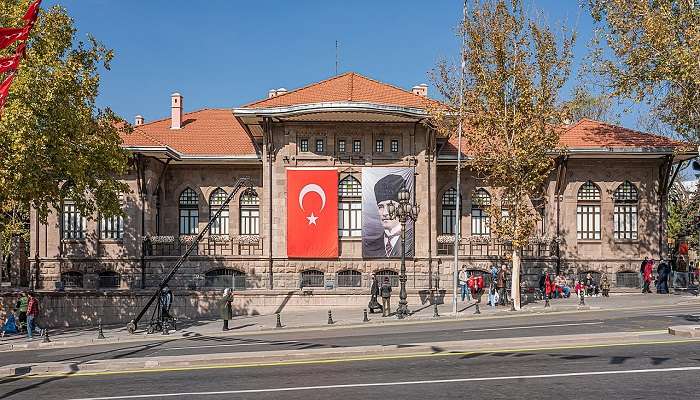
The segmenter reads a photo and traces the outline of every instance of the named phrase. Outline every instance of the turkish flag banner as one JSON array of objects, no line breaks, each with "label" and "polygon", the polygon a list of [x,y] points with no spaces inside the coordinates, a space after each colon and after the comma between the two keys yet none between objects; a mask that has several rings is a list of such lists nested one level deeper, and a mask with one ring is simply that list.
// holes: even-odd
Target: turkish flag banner
[{"label": "turkish flag banner", "polygon": [[42,0],[36,0],[35,2],[30,5],[27,11],[23,17],[23,20],[31,22],[33,24],[38,14],[40,4]]},{"label": "turkish flag banner", "polygon": [[0,75],[7,72],[16,70],[18,68],[21,57],[21,54],[16,54],[10,57],[0,58]]},{"label": "turkish flag banner", "polygon": [[9,89],[14,78],[14,73],[10,73],[0,85],[0,111],[3,108],[9,95]]},{"label": "turkish flag banner", "polygon": [[336,169],[291,169],[287,170],[287,255],[291,258],[338,258],[338,173]]},{"label": "turkish flag banner", "polygon": [[0,28],[0,49],[3,49],[9,46],[18,40],[27,40],[31,26],[32,25],[27,25],[22,28]]}]

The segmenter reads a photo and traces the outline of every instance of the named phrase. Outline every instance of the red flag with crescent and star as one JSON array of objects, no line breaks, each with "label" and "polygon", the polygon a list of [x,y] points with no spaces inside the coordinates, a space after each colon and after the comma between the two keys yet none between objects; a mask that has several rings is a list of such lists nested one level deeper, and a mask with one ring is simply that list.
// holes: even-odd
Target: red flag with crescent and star
[{"label": "red flag with crescent and star", "polygon": [[336,169],[287,169],[287,255],[291,258],[338,258],[338,173]]}]

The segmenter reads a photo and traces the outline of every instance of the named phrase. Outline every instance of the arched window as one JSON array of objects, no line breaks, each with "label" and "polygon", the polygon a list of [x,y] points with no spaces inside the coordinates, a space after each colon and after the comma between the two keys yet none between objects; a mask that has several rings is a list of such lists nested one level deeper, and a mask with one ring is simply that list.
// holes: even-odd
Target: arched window
[{"label": "arched window", "polygon": [[228,268],[221,268],[212,270],[205,273],[205,287],[212,288],[232,288],[235,290],[242,290],[246,288],[246,274],[240,271]]},{"label": "arched window", "polygon": [[229,208],[228,204],[224,204],[228,194],[222,188],[218,188],[212,192],[209,199],[210,211],[210,218],[223,206],[221,213],[218,217],[212,224],[210,230],[211,235],[229,235]]},{"label": "arched window", "polygon": [[338,282],[338,287],[361,287],[361,272],[354,270],[344,270],[337,273]]},{"label": "arched window", "polygon": [[69,271],[61,274],[61,282],[65,288],[83,288],[83,274],[79,272],[75,271]]},{"label": "arched window", "polygon": [[241,195],[239,208],[240,214],[240,235],[259,235],[259,222],[260,218],[259,203],[259,198],[256,192],[252,189],[248,189]]},{"label": "arched window", "polygon": [[601,198],[600,190],[598,186],[589,180],[579,188],[577,196],[577,239],[582,240],[601,240],[601,208],[600,204]]},{"label": "arched window", "polygon": [[103,271],[98,274],[98,288],[105,289],[116,289],[120,287],[120,275],[113,271]]},{"label": "arched window", "polygon": [[64,199],[62,207],[62,219],[61,224],[62,238],[72,240],[81,240],[85,238],[86,221],[76,206],[75,202],[69,199]]},{"label": "arched window", "polygon": [[375,272],[375,275],[380,285],[383,284],[385,278],[389,278],[390,285],[393,287],[399,287],[399,277],[397,272],[392,270],[385,269],[381,270]]},{"label": "arched window", "polygon": [[489,235],[490,233],[488,209],[491,205],[491,196],[485,189],[481,188],[473,193],[472,197],[471,220],[471,235]]},{"label": "arched window", "polygon": [[442,234],[449,235],[456,233],[457,207],[457,190],[454,188],[450,188],[443,194],[441,203],[442,209]]},{"label": "arched window", "polygon": [[339,237],[360,237],[362,232],[362,190],[361,183],[355,177],[348,175],[339,182],[338,191],[338,214],[338,223]]},{"label": "arched window", "polygon": [[638,191],[635,185],[627,180],[618,186],[613,195],[614,205],[614,239],[638,239]]},{"label": "arched window", "polygon": [[198,233],[198,195],[192,188],[187,188],[180,194],[179,201],[179,235],[194,235]]},{"label": "arched window", "polygon": [[324,273],[319,270],[305,270],[300,273],[300,288],[309,287],[324,287]]}]

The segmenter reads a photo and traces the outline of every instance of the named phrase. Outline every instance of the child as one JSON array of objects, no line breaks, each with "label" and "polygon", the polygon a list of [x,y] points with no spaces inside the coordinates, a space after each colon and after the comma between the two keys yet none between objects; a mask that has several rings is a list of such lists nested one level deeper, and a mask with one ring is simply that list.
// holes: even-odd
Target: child
[{"label": "child", "polygon": [[575,286],[575,291],[579,297],[579,298],[583,296],[585,292],[586,288],[582,281],[578,280]]}]

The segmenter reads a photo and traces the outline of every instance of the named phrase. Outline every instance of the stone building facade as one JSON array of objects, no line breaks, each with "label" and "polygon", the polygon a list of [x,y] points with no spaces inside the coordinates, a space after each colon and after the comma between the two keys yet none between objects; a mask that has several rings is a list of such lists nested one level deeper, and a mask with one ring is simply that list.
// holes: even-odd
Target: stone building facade
[{"label": "stone building facade", "polygon": [[[393,277],[399,272],[399,259],[367,259],[362,256],[361,236],[339,236],[339,256],[334,259],[289,259],[286,253],[286,169],[293,167],[329,167],[337,169],[340,181],[350,176],[362,185],[362,170],[382,166],[415,168],[415,201],[422,206],[415,227],[415,256],[406,261],[410,295],[452,286],[454,217],[460,215],[462,230],[458,263],[480,271],[507,259],[509,247],[488,235],[488,215],[473,199],[475,195],[499,203],[498,189],[483,186],[466,170],[461,177],[462,208],[455,210],[456,138],[438,136],[427,122],[427,86],[421,85],[405,90],[349,72],[296,90],[273,89],[264,100],[234,109],[207,109],[185,113],[181,94],[171,96],[171,117],[147,123],[137,115],[134,133],[124,136],[123,144],[133,155],[132,171],[122,178],[132,191],[123,195],[124,218],[78,215],[67,198],[44,225],[31,216],[31,281],[38,288],[133,290],[155,287],[203,227],[240,176],[251,177],[253,187],[237,193],[219,221],[169,284],[181,290],[201,291],[229,286],[248,294],[280,294],[313,291],[342,296],[367,292],[370,272]],[[642,257],[664,257],[664,201],[680,162],[695,156],[695,152],[680,150],[679,142],[590,120],[583,120],[561,129],[562,156],[557,158],[545,198],[536,206],[542,219],[531,245],[523,251],[525,274],[537,274],[543,267],[567,273],[607,272],[619,286],[629,284],[625,272],[635,272]]]}]

